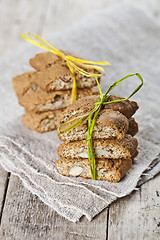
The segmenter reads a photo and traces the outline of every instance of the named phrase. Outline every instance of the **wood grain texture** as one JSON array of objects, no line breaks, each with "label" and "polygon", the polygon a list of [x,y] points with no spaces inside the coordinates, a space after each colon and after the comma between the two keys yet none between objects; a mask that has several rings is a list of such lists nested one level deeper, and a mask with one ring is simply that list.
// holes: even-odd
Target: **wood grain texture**
[{"label": "wood grain texture", "polygon": [[108,240],[117,239],[115,240],[126,239],[130,239],[135,240],[139,239],[152,240],[158,240],[160,235],[160,178],[160,174],[140,187],[142,188],[137,192],[132,193],[131,195],[117,201],[110,206],[109,211]]},{"label": "wood grain texture", "polygon": [[94,221],[90,222],[85,218],[82,218],[79,223],[73,223],[67,220],[59,215],[53,210],[49,207],[43,203],[34,195],[29,192],[22,184],[20,180],[16,177],[12,175],[9,183],[7,196],[3,213],[1,227],[0,235],[0,239],[25,240],[43,240],[41,239],[53,240],[53,239],[57,240],[62,239],[60,240],[72,239],[76,240],[85,239],[105,240],[106,238],[107,209],[105,210],[99,215],[95,217]]},{"label": "wood grain texture", "polygon": [[1,217],[1,213],[3,209],[1,208],[3,208],[4,196],[7,182],[8,174],[0,165],[0,215]]}]

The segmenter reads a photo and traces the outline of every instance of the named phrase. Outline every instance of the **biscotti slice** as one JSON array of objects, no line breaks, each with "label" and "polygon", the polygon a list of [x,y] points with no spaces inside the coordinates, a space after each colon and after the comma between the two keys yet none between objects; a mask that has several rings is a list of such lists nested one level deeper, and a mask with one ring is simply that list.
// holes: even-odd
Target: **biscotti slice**
[{"label": "biscotti slice", "polygon": [[[104,180],[113,182],[117,182],[120,181],[127,172],[132,166],[132,160],[131,158],[127,159],[97,159],[96,157],[96,167],[97,179],[100,180]],[[61,175],[76,177],[79,176],[85,178],[92,178],[88,159],[80,158],[76,159],[66,158],[60,158],[59,160],[55,161],[56,167],[58,171]]]},{"label": "biscotti slice", "polygon": [[30,65],[34,68],[39,71],[43,70],[48,67],[49,67],[53,64],[54,64],[59,61],[61,61],[62,57],[61,59],[58,55],[56,55],[50,52],[46,52],[44,53],[40,53],[36,54],[33,58],[31,58],[29,62],[30,62]]},{"label": "biscotti slice", "polygon": [[[59,62],[58,62],[41,71],[30,72],[18,75],[12,79],[12,81],[13,87],[18,97],[19,96],[23,95],[27,92],[36,91],[40,89],[40,88],[44,90],[45,91],[50,92],[60,90],[67,90],[72,89],[73,85],[73,75],[69,69],[66,65],[63,65]],[[97,85],[95,78],[96,77],[87,77],[78,73],[76,75],[77,88],[92,88],[92,87]],[[95,69],[90,71],[91,72],[96,73]],[[100,81],[100,77],[98,77],[99,82]]]},{"label": "biscotti slice", "polygon": [[[101,140],[103,139],[97,140],[93,140],[93,148],[94,156],[97,158],[109,158],[113,159],[126,158],[132,158],[136,151],[138,143],[136,138],[133,137],[129,135],[127,135],[122,139],[115,139]],[[88,142],[86,141],[76,141],[78,142],[73,142],[65,143],[61,144],[58,148],[58,154],[60,157],[69,158],[88,158]]]},{"label": "biscotti slice", "polygon": [[[69,119],[74,118],[74,116],[80,115],[84,115],[88,113],[95,108],[95,104],[98,100],[99,96],[98,95],[96,96],[92,96],[84,97],[78,100],[77,100],[64,111],[60,118],[60,123],[62,124],[68,121]],[[107,109],[111,109],[115,111],[118,111],[124,115],[128,118],[132,118],[130,117],[135,113],[138,108],[138,106],[136,102],[127,100],[127,101],[120,102],[118,103],[114,103],[102,106],[102,110],[103,108]],[[109,101],[117,100],[122,98],[117,96],[111,95],[108,100]]]},{"label": "biscotti slice", "polygon": [[[62,63],[60,62],[56,62],[56,63],[47,68],[43,69],[45,70],[35,72],[34,77],[33,75],[32,82],[36,85],[37,85],[42,89],[48,92],[54,91],[57,90],[63,90],[72,89],[73,85],[73,75],[68,66],[60,64]],[[78,73],[76,73],[76,78],[77,88],[90,88],[97,85],[94,75],[93,77],[87,77]],[[90,72],[95,73],[96,73],[96,71],[92,69]],[[100,82],[100,78],[98,78],[99,80]]]},{"label": "biscotti slice", "polygon": [[34,130],[40,133],[58,129],[59,123],[58,119],[60,114],[62,113],[63,109],[62,110],[58,110],[50,111],[39,114],[33,113],[34,112],[29,112],[25,113],[22,117],[22,123],[28,128],[32,130]]},{"label": "biscotti slice", "polygon": [[[66,64],[65,60],[57,55],[53,54],[55,53],[48,52],[44,52],[46,53],[40,53],[36,54],[33,58],[31,58],[29,62],[30,62],[30,65],[34,68],[39,71],[43,70],[58,62],[61,62],[62,65],[66,65]],[[74,53],[70,51],[62,51],[65,55],[72,56],[72,57],[81,58],[81,57]]]},{"label": "biscotti slice", "polygon": [[[29,92],[19,98],[19,103],[28,111],[32,111],[36,113],[39,113],[48,111],[52,111],[56,109],[61,109],[66,107],[70,105],[71,94],[71,90],[57,91],[49,93],[48,93],[42,89],[37,92]],[[89,89],[86,88],[82,90],[80,89],[78,89],[77,99],[78,98],[82,98],[80,97],[96,94],[98,94],[98,90],[93,88]]]},{"label": "biscotti slice", "polygon": [[[100,111],[99,115],[97,119],[93,130],[92,139],[104,139],[115,138],[119,139],[124,138],[125,134],[127,133],[131,133],[132,137],[135,132],[136,134],[137,129],[137,123],[132,123],[136,120],[132,119],[127,119],[124,115],[117,111],[113,111],[112,109],[106,109],[101,111]],[[87,121],[86,121],[81,124],[70,130],[62,134],[58,133],[59,139],[66,142],[81,140],[87,139],[87,131],[88,133],[87,125]],[[75,122],[72,122],[60,128],[62,132],[73,124]],[[129,129],[132,128],[134,129]]]},{"label": "biscotti slice", "polygon": [[35,72],[28,72],[15,76],[12,80],[12,84],[17,96],[20,97],[27,93],[32,92],[38,92],[40,89],[40,87],[34,84],[32,81],[33,76]]}]

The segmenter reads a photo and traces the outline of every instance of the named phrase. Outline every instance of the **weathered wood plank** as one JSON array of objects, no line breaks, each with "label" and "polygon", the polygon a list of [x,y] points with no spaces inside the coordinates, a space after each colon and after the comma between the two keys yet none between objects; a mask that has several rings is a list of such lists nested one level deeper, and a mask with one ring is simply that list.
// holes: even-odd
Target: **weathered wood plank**
[{"label": "weathered wood plank", "polygon": [[117,201],[110,206],[109,213],[109,225],[108,240],[117,239],[115,240],[126,239],[130,239],[135,240],[140,239],[151,240],[155,240],[159,239],[160,233],[160,183],[159,185],[160,179],[160,173],[158,176],[141,186],[140,191],[134,193],[124,198]]},{"label": "weathered wood plank", "polygon": [[5,191],[7,182],[8,174],[0,165],[0,219],[1,221],[1,216],[3,208],[4,198]]},{"label": "weathered wood plank", "polygon": [[84,239],[88,240],[92,239],[99,240],[106,240],[106,230],[107,214],[107,210],[105,210],[91,222],[84,218],[78,223],[73,223],[60,216],[53,210],[40,201],[37,197],[29,192],[22,184],[20,180],[16,177],[12,175],[9,182],[8,191],[4,208],[1,225],[0,239],[25,240],[31,239],[38,240],[44,239],[51,240],[56,239],[67,240],[65,239],[76,240]]},{"label": "weathered wood plank", "polygon": [[[14,1],[10,0],[5,0],[7,1],[0,1],[0,15],[1,23],[0,34],[1,38],[0,39],[0,55],[6,54],[9,52],[15,51],[15,49],[19,49],[19,48],[23,42],[20,37],[20,34],[26,31],[32,31],[37,33],[39,28],[41,15],[42,11],[42,7],[44,0],[33,0],[32,3],[29,1],[22,1],[18,0]],[[0,167],[0,222],[3,209],[3,205],[5,204],[4,194],[6,194],[6,188],[8,183],[7,177],[8,179],[8,173]],[[45,9],[44,7],[43,5],[43,9]],[[45,1],[46,3],[48,0]],[[35,7],[38,6],[38,8]]]}]

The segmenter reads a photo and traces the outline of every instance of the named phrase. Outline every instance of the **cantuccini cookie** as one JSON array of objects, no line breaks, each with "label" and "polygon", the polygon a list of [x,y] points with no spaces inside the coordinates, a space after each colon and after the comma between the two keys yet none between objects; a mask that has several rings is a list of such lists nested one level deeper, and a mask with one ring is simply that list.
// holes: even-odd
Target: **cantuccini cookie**
[{"label": "cantuccini cookie", "polygon": [[[102,90],[99,84],[101,76],[105,75],[105,70],[101,67],[95,65],[110,65],[107,61],[101,62],[87,61],[71,53],[62,51],[55,48],[39,37],[34,34],[21,34],[24,39],[35,45],[48,50],[51,52],[38,54],[30,60],[30,64],[36,71],[22,74],[13,78],[12,82],[20,103],[25,108],[26,113],[22,118],[23,124],[29,128],[39,132],[43,132],[53,130],[59,127],[59,138],[65,142],[58,147],[58,153],[61,158],[55,162],[59,173],[68,176],[80,176],[86,178],[90,178],[118,182],[132,166],[132,160],[138,153],[137,147],[138,143],[137,139],[133,137],[138,131],[138,125],[132,116],[137,111],[138,107],[137,102],[126,100],[123,98],[109,94],[112,89],[127,78],[136,75],[142,83],[129,95],[128,100],[143,86],[143,79],[139,73],[133,73],[128,75],[113,83],[108,89],[105,94],[102,94]],[[66,107],[77,99],[77,91],[79,99],[64,111]],[[98,84],[99,93],[92,88]],[[35,40],[25,35],[30,35]],[[38,39],[38,43],[35,39]]]},{"label": "cantuccini cookie", "polygon": [[16,76],[13,78],[12,79],[12,84],[17,96],[20,97],[26,94],[26,93],[33,92],[37,92],[41,89],[40,88],[37,84],[36,86],[32,81],[32,78],[34,74],[34,72],[27,72]]},{"label": "cantuccini cookie", "polygon": [[[96,96],[91,96],[85,97],[76,101],[66,109],[63,113],[60,118],[60,123],[62,124],[66,122],[75,116],[83,115],[89,113],[95,106],[95,104],[98,100],[99,96],[98,95]],[[104,108],[107,109],[111,109],[115,111],[118,111],[124,115],[128,118],[132,118],[130,117],[137,111],[138,107],[137,103],[136,102],[127,100],[127,101],[117,103],[113,103],[106,105],[103,106],[102,109]],[[111,95],[108,100],[109,101],[117,100],[122,98],[117,96]]]},{"label": "cantuccini cookie", "polygon": [[[119,159],[113,160],[115,159],[110,159],[96,158],[96,167],[97,179],[100,180],[104,180],[113,182],[117,182],[121,180],[128,170],[130,170],[132,166],[132,160],[131,158],[125,159]],[[66,158],[60,158],[55,162],[56,164],[57,169],[59,173],[66,176],[77,177],[79,176],[85,178],[92,178],[88,159],[80,158],[76,159]]]},{"label": "cantuccini cookie", "polygon": [[44,132],[55,130],[58,128],[59,124],[59,115],[62,113],[63,109],[59,109],[61,110],[48,111],[40,114],[38,114],[31,112],[26,112],[22,117],[22,123],[28,128],[32,130],[34,130],[41,133]]},{"label": "cantuccini cookie", "polygon": [[[48,111],[52,111],[56,109],[62,109],[68,106],[69,106],[70,102],[71,90],[60,91],[56,91],[49,93],[48,93],[42,89],[37,92],[29,92],[19,98],[19,102],[26,110],[27,111],[31,111],[37,113],[45,112]],[[98,94],[98,90],[94,88],[89,89],[87,88],[86,88],[82,90],[80,89],[78,89],[77,96],[78,99],[84,96],[93,95]]]},{"label": "cantuccini cookie", "polygon": [[[111,109],[105,109],[100,112],[100,113],[95,124],[93,131],[92,138],[95,139],[104,139],[115,138],[119,139],[124,138],[125,134],[128,133],[133,136],[135,135],[138,130],[137,128],[137,124],[133,118],[129,119],[119,112],[118,111],[114,111]],[[67,132],[65,132],[62,134],[58,133],[58,135],[61,141],[63,141],[67,142],[81,140],[87,139],[87,120],[81,124]],[[74,123],[75,122],[72,122],[62,127],[61,130],[62,132]]]},{"label": "cantuccini cookie", "polygon": [[[19,103],[25,108],[26,114],[22,118],[22,123],[29,128],[39,132],[54,130],[58,127],[58,115],[70,104],[73,84],[73,74],[70,70],[66,63],[66,60],[50,52],[45,53],[37,54],[34,58],[30,59],[30,65],[36,69],[36,71],[28,72],[18,75],[12,79],[13,87],[18,97]],[[77,98],[98,94],[98,90],[93,88],[96,84],[95,77],[87,77],[83,75],[79,72],[76,72],[77,92]],[[99,71],[89,66],[83,66],[82,67],[80,63],[76,63],[76,65],[85,70],[87,70],[91,73],[100,73]],[[65,51],[61,51],[66,55],[74,57],[77,57],[76,54]],[[51,112],[52,110],[55,117],[55,125],[54,122],[54,117],[48,117],[51,116]],[[99,79],[100,82],[100,76]]]},{"label": "cantuccini cookie", "polygon": [[[137,149],[138,143],[137,139],[129,135],[127,135],[122,139],[109,139],[105,140],[103,139],[97,140],[93,140],[93,148],[94,156],[97,158],[109,158],[113,159],[126,158],[132,158],[132,157],[135,153]],[[60,157],[69,158],[88,158],[88,145],[87,141],[75,141],[77,142],[62,143],[58,148],[58,154]]]},{"label": "cantuccini cookie", "polygon": [[[94,123],[93,132],[89,126],[89,121],[93,123],[95,115],[93,113],[98,105],[99,95],[84,97],[76,101],[63,112],[60,116],[60,126],[58,136],[64,143],[58,147],[58,155],[61,157],[56,162],[57,169],[60,174],[67,176],[80,176],[86,178],[90,178],[115,182],[118,182],[132,166],[132,159],[136,157],[138,153],[137,147],[138,143],[137,139],[133,137],[138,131],[138,125],[132,116],[138,108],[137,102],[127,100],[103,105],[102,105],[98,112],[98,114]],[[117,96],[111,95],[107,98],[107,102],[124,99]],[[78,121],[80,121],[77,126]],[[89,120],[89,116],[91,116]]]},{"label": "cantuccini cookie", "polygon": [[[46,68],[51,67],[49,66],[53,65],[58,62],[61,62],[62,65],[66,65],[66,64],[65,60],[57,55],[53,54],[55,53],[48,52],[44,52],[46,53],[40,53],[36,54],[33,58],[31,58],[29,62],[31,66],[35,69],[39,71],[44,70]],[[78,58],[80,58],[83,59],[75,53],[74,53],[70,51],[61,51],[66,55]]]},{"label": "cantuccini cookie", "polygon": [[[32,82],[36,85],[37,85],[44,90],[48,92],[49,92],[57,90],[65,90],[72,89],[73,85],[73,75],[69,69],[68,66],[60,64],[62,63],[60,62],[58,62],[45,69],[44,70],[35,72],[34,76],[33,74]],[[96,77],[87,77],[78,73],[76,75],[77,88],[90,88],[97,85],[95,78]],[[93,73],[96,73],[96,71],[92,69],[93,70],[89,70]],[[99,80],[100,82],[100,77]]]},{"label": "cantuccini cookie", "polygon": [[56,55],[50,52],[47,52],[43,53],[39,53],[34,56],[34,57],[29,60],[30,65],[35,69],[38,71],[44,70],[45,69],[49,67],[57,62],[62,61],[62,57],[61,59],[58,55]]},{"label": "cantuccini cookie", "polygon": [[[72,89],[73,85],[73,75],[67,66],[61,64],[61,62],[56,62],[56,63],[47,68],[44,69],[40,71],[31,72],[25,73],[18,75],[12,79],[13,86],[18,97],[19,96],[23,95],[27,92],[30,91],[34,91],[41,88],[45,91],[50,92],[60,90],[65,90]],[[90,88],[94,86],[96,86],[96,82],[95,77],[87,77],[80,74],[76,74],[77,88]],[[96,70],[90,70],[94,72]],[[100,82],[100,77],[99,80]]]}]

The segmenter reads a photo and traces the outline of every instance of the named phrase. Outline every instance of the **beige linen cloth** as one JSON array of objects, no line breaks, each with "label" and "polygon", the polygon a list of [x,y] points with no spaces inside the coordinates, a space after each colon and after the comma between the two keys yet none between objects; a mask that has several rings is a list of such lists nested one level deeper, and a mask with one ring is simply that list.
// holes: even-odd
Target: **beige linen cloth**
[{"label": "beige linen cloth", "polygon": [[[128,194],[147,180],[155,176],[160,170],[160,94],[160,28],[152,18],[146,12],[131,5],[125,4],[121,4],[114,7],[100,11],[63,31],[51,36],[47,39],[58,48],[68,50],[72,50],[80,54],[87,59],[100,61],[105,60],[109,61],[112,65],[106,68],[107,72],[106,77],[102,78],[101,85],[104,93],[111,83],[132,72],[140,72],[144,80],[144,86],[132,99],[137,101],[140,107],[135,116],[139,124],[139,132],[137,136],[139,143],[139,154],[134,161],[133,167],[119,183],[113,183],[102,181],[87,180],[79,177],[75,178],[71,178],[59,175],[56,170],[54,162],[57,158],[57,148],[60,143],[56,131],[40,134],[25,128],[21,123],[21,117],[23,110],[18,104],[17,99],[11,85],[11,78],[16,75],[29,70],[28,60],[37,52],[41,52],[41,50],[27,43],[23,49],[17,51],[14,55],[8,56],[0,60],[1,72],[1,77],[0,98],[1,102],[0,117],[0,164],[8,171],[18,176],[22,181],[25,187],[38,196],[44,203],[48,205],[70,221],[77,222],[84,214],[89,221],[115,200]],[[126,98],[139,83],[138,79],[133,77],[120,85],[112,92]]]}]

